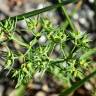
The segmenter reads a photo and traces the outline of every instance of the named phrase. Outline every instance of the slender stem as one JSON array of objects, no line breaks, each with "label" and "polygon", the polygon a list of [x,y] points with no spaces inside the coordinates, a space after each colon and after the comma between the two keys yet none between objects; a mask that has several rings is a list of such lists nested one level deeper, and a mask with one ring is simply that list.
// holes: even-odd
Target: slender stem
[{"label": "slender stem", "polygon": [[[65,6],[60,6],[62,10],[63,15],[66,16],[67,19],[69,24],[71,25],[69,26],[73,29],[72,30],[76,32],[76,29],[74,25],[70,19],[70,18],[65,8],[63,7]],[[59,3],[62,3],[62,0],[58,0]]]},{"label": "slender stem", "polygon": [[[11,17],[10,18],[14,20],[18,19],[17,20],[17,21],[22,20],[25,18],[31,17],[39,14],[45,12],[59,7],[76,1],[78,0],[67,0],[63,2],[58,4],[49,6],[44,8],[33,11],[19,15]],[[9,17],[3,20],[1,20],[1,22],[5,22]]]},{"label": "slender stem", "polygon": [[[63,72],[64,70],[65,69],[61,67],[60,64],[61,63],[65,61],[67,59],[59,59],[55,60],[50,60],[50,62],[51,64],[56,66],[62,70]],[[58,63],[58,64],[57,65],[57,63]]]},{"label": "slender stem", "polygon": [[54,60],[50,60],[51,64],[60,63],[64,62],[66,59],[58,59]]},{"label": "slender stem", "polygon": [[37,39],[35,37],[35,39],[31,41],[28,49],[24,54],[23,57],[28,54],[28,53],[33,46],[34,45],[37,43]]},{"label": "slender stem", "polygon": [[66,96],[72,92],[74,91],[81,86],[87,81],[91,78],[96,75],[96,70],[94,71],[83,79],[76,83],[71,87],[67,89],[62,92],[61,93],[59,96]]}]

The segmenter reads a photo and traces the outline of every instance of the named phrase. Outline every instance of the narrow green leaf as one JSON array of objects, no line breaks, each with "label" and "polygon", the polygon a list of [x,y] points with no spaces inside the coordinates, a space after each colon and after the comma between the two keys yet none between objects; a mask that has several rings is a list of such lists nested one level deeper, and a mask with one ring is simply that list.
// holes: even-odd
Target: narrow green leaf
[{"label": "narrow green leaf", "polygon": [[83,79],[73,85],[71,85],[73,86],[61,92],[62,93],[58,96],[66,96],[71,93],[73,92],[81,86],[92,77],[95,75],[96,75],[96,70],[94,71]]},{"label": "narrow green leaf", "polygon": [[[70,18],[66,9],[66,8],[61,6],[61,9],[64,16],[66,16],[66,18],[69,24],[73,31],[77,31],[75,27]],[[59,4],[60,3],[64,2],[62,0],[58,0]]]},{"label": "narrow green leaf", "polygon": [[[19,15],[11,17],[10,18],[14,20],[18,19],[17,20],[17,21],[22,20],[25,18],[31,17],[39,14],[45,12],[59,7],[73,2],[76,2],[78,0],[65,0],[67,1],[62,1],[64,2],[60,3],[53,5],[40,9],[36,10],[26,13]],[[3,20],[1,20],[1,22],[5,22],[9,17]]]},{"label": "narrow green leaf", "polygon": [[79,58],[81,59],[79,60],[85,60],[89,58],[90,56],[96,52],[96,48],[92,48],[94,49],[91,49]]}]

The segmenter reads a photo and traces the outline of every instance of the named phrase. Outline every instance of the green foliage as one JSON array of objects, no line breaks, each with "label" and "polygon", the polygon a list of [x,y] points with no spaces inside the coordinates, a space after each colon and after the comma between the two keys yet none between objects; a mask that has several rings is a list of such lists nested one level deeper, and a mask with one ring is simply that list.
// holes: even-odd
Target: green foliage
[{"label": "green foliage", "polygon": [[[85,75],[84,72],[90,67],[91,61],[89,57],[96,51],[96,49],[90,49],[89,43],[90,41],[87,33],[83,33],[76,30],[67,13],[66,9],[62,7],[62,11],[63,13],[66,17],[66,21],[61,24],[60,26],[56,26],[52,24],[52,22],[46,18],[42,18],[38,16],[36,17],[31,18],[30,16],[38,15],[39,14],[52,9],[55,8],[62,6],[63,4],[67,4],[76,0],[68,0],[63,2],[63,3],[59,0],[59,4],[52,6],[47,7],[39,10],[34,11],[13,17],[3,20],[0,23],[0,38],[1,36],[0,43],[1,45],[5,44],[11,41],[15,42],[20,48],[26,50],[23,52],[18,49],[19,50],[14,50],[11,48],[7,46],[7,51],[4,52],[6,53],[5,60],[5,69],[9,70],[8,74],[12,73],[12,78],[17,81],[17,83],[16,87],[18,87],[21,85],[26,85],[34,76],[37,72],[41,72],[41,78],[46,73],[51,73],[55,79],[56,79],[66,84],[67,81],[67,84],[71,85],[70,80],[76,80],[76,78],[82,79],[81,81],[69,90],[70,92],[74,91],[75,89],[79,87],[87,80],[94,75],[89,75],[88,79],[84,79]],[[21,31],[16,28],[16,24],[18,20],[21,20],[24,19],[27,25],[27,28],[23,30],[25,31],[29,34],[31,34],[31,38],[29,41],[25,40],[22,36],[24,34]],[[20,61],[19,68],[15,68],[15,63],[16,59]],[[43,43],[39,40],[44,36],[46,40]],[[58,47],[59,45],[59,51],[57,52],[58,54],[55,53],[57,45]],[[70,25],[71,29],[67,31],[68,24]],[[22,35],[17,35],[17,32],[22,34]],[[64,92],[62,96],[67,92]],[[96,73],[95,71],[94,74]]]},{"label": "green foliage", "polygon": [[[44,18],[36,18],[38,19],[37,21],[35,17],[34,18],[25,20],[28,27],[24,30],[26,30],[32,33],[32,35],[34,38],[27,44],[23,42],[25,41],[20,41],[17,39],[13,39],[15,38],[15,34],[11,35],[7,39],[17,41],[15,42],[20,42],[19,45],[21,45],[27,49],[25,53],[16,52],[12,51],[9,47],[8,50],[6,60],[6,65],[5,67],[10,70],[13,74],[12,78],[13,77],[18,79],[17,83],[17,87],[22,84],[25,84],[29,82],[36,72],[41,72],[42,75],[40,76],[43,76],[45,72],[51,72],[51,74],[55,74],[53,76],[60,80],[61,77],[63,77],[61,81],[63,82],[67,80],[68,84],[69,82],[69,81],[76,78],[77,77],[82,79],[84,76],[83,70],[89,66],[87,63],[86,67],[84,64],[88,62],[87,61],[82,63],[83,54],[89,51],[90,49],[88,45],[89,39],[88,40],[88,36],[85,32],[84,34],[80,32],[73,32],[65,30],[64,29],[64,22],[62,25],[58,26],[54,26],[48,19]],[[16,69],[11,66],[14,66],[15,59],[19,58],[17,59],[21,58],[23,62],[22,63],[19,69]],[[54,52],[55,49],[58,44],[60,47],[60,52],[59,57],[52,58],[51,56]],[[7,35],[8,34],[14,30],[10,31],[12,28],[10,26],[10,21],[8,20],[5,24],[9,24],[9,26],[5,27],[2,27],[2,32],[7,33],[4,31],[7,27],[11,29],[8,31]],[[43,36],[41,35],[44,35],[46,39],[45,43],[43,44],[39,43],[39,39]],[[40,28],[39,32],[38,30],[38,25]],[[69,42],[72,46],[66,43],[68,43]],[[16,30],[16,28],[14,27],[15,32]],[[2,24],[2,26],[6,26],[4,25]],[[37,48],[36,46],[37,43]],[[68,49],[70,50],[65,50]],[[15,27],[15,24],[14,25]],[[23,46],[24,45],[26,46]]]}]

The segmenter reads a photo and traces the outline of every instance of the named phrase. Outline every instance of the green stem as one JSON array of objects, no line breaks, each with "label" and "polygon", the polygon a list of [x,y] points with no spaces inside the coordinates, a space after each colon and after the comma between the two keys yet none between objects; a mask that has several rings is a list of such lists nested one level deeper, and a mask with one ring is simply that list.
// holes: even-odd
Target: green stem
[{"label": "green stem", "polygon": [[[19,21],[19,20],[23,20],[25,18],[31,17],[39,14],[45,12],[59,7],[76,1],[78,0],[67,0],[63,2],[58,4],[49,6],[44,8],[33,11],[19,15],[11,17],[10,16],[11,19]],[[6,22],[4,21],[8,20],[9,17],[3,20],[0,21],[2,22]]]},{"label": "green stem", "polygon": [[37,42],[37,41],[36,37],[35,39],[31,41],[27,51],[24,53],[23,57],[29,53],[29,52],[32,48]]},{"label": "green stem", "polygon": [[83,79],[82,80],[78,82],[73,85],[71,86],[73,87],[71,87],[66,90],[62,91],[60,95],[58,96],[66,96],[71,93],[77,89],[81,86],[87,81],[95,75],[96,75],[96,70],[94,71]]},{"label": "green stem", "polygon": [[12,40],[17,41],[15,42],[21,45],[21,46],[28,47],[28,44],[26,44],[17,39],[14,35],[12,38]]},{"label": "green stem", "polygon": [[[50,60],[50,62],[51,64],[56,66],[62,70],[63,72],[64,70],[65,69],[61,67],[60,64],[61,63],[67,60],[65,59],[58,59],[56,60]],[[57,63],[58,63],[58,64],[57,65]]]},{"label": "green stem", "polygon": [[55,60],[50,60],[51,64],[61,63],[67,60],[65,59],[57,59]]},{"label": "green stem", "polygon": [[[69,26],[73,29],[72,30],[76,32],[76,29],[74,25],[70,19],[70,18],[65,8],[63,7],[65,6],[60,6],[62,10],[63,15],[66,16],[67,19],[69,24],[71,25]],[[62,3],[62,0],[58,0],[59,3]]]}]

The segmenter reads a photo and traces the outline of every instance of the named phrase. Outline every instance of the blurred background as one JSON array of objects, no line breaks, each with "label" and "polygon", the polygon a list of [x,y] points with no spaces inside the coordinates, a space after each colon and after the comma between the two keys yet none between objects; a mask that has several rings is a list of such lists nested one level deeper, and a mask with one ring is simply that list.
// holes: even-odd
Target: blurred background
[{"label": "blurred background", "polygon": [[[92,48],[95,47],[96,47],[96,0],[78,0],[78,2],[74,4],[69,4],[65,6],[68,12],[71,17],[71,18],[77,29],[81,31],[82,32],[87,32],[92,41],[92,43],[90,44]],[[0,20],[1,20],[9,16],[13,16],[18,15],[23,13],[32,11],[33,10],[42,8],[47,6],[50,5],[58,3],[57,0],[0,0]],[[60,83],[59,85],[59,81],[54,80],[51,75],[46,75],[42,81],[42,82],[38,79],[40,74],[36,74],[33,81],[28,84],[28,88],[26,89],[25,96],[58,96],[59,92],[62,90],[63,87]],[[72,96],[96,96],[96,78],[92,78],[89,82],[87,82],[81,87],[72,94]],[[0,80],[0,96],[12,96],[14,95],[14,91],[15,85],[13,81],[6,77],[5,77],[1,79]],[[42,14],[45,18],[46,17],[50,19],[54,25],[58,25],[65,20],[65,19],[61,12],[59,8],[55,11],[49,11]],[[17,23],[18,28],[26,28],[26,23],[22,20]],[[1,71],[2,77],[3,75],[5,76],[7,72],[5,69],[2,73]],[[75,8],[76,12],[72,15],[72,10],[74,10]],[[41,42],[45,40],[45,39],[43,36],[41,39]],[[96,61],[96,56],[93,57],[94,61]],[[0,70],[2,70],[2,66],[0,63]],[[1,47],[0,45],[0,48],[3,48],[3,50],[5,50],[4,47]],[[58,51],[58,46],[56,50]],[[95,66],[96,68],[96,65]]]}]

